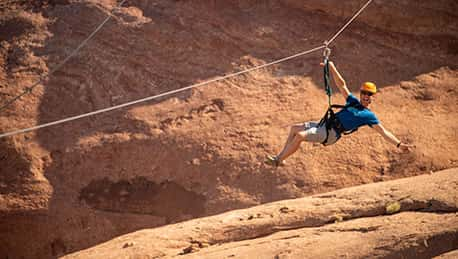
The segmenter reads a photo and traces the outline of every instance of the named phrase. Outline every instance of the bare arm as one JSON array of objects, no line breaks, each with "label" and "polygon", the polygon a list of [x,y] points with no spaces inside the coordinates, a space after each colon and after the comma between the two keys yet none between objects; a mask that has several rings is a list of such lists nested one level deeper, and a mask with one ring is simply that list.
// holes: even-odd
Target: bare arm
[{"label": "bare arm", "polygon": [[410,147],[414,147],[411,145],[403,143],[395,136],[389,131],[388,130],[384,128],[382,124],[376,124],[371,127],[375,130],[380,134],[389,142],[395,145],[403,150],[407,150],[408,151]]},{"label": "bare arm", "polygon": [[344,96],[345,100],[347,99],[348,95],[350,95],[350,91],[348,89],[345,81],[336,68],[333,62],[331,61],[329,61],[329,67],[333,78],[336,85],[343,96]]},{"label": "bare arm", "polygon": [[375,126],[374,124],[372,128],[374,129],[380,134],[388,141],[395,145],[396,145],[401,142],[398,138],[397,138],[390,132],[383,127],[384,126],[380,124],[376,124]]}]

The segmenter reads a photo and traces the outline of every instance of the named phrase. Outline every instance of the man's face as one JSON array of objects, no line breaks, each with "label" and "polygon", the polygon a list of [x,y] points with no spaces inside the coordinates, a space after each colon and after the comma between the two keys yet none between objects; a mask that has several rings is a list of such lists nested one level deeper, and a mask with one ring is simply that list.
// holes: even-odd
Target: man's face
[{"label": "man's face", "polygon": [[361,91],[360,94],[360,99],[361,103],[364,107],[368,107],[370,105],[374,98],[373,93],[366,91]]}]

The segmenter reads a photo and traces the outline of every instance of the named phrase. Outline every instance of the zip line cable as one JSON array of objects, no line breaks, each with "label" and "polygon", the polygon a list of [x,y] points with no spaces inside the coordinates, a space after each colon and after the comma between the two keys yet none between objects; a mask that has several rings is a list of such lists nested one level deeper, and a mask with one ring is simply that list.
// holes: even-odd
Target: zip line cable
[{"label": "zip line cable", "polygon": [[358,12],[355,13],[352,17],[337,33],[329,40],[324,44],[328,45],[331,44],[351,23],[366,9],[373,0],[368,0],[365,5],[360,8]]},{"label": "zip line cable", "polygon": [[110,111],[143,102],[166,96],[170,95],[194,88],[209,84],[215,82],[223,80],[243,74],[282,62],[299,56],[308,54],[319,50],[325,48],[325,45],[323,45],[307,51],[306,51],[287,57],[268,63],[245,70],[227,75],[222,77],[218,77],[207,81],[195,84],[182,88],[166,92],[156,95],[137,100],[106,108],[83,114],[47,123],[24,129],[6,133],[0,134],[0,138],[14,135],[27,132],[54,125],[98,114]]},{"label": "zip line cable", "polygon": [[[0,134],[0,138],[16,135],[59,124],[79,119],[114,110],[155,99],[185,91],[194,88],[210,84],[211,83],[220,81],[243,74],[247,73],[279,63],[323,49],[327,49],[329,44],[333,41],[353,22],[372,1],[370,0],[329,40],[322,45],[309,50],[298,53],[293,55],[258,66],[253,67],[245,70],[219,77],[206,81],[178,89],[173,90],[156,95],[140,99],[114,106],[86,113],[39,125],[32,127]],[[94,36],[97,29],[90,35]],[[119,6],[126,1],[123,0]],[[108,21],[108,17],[104,22]],[[102,25],[97,28],[100,29]]]},{"label": "zip line cable", "polygon": [[[87,44],[89,40],[93,38],[98,32],[112,17],[112,12],[114,11],[110,11],[109,15],[106,18],[102,23],[98,25],[94,31],[85,39],[72,51],[70,55],[69,55],[51,70],[47,75],[48,77],[55,73],[57,71],[65,64],[74,56]],[[45,76],[42,75],[38,81],[32,85],[28,87],[26,87],[24,91],[20,94],[16,96],[12,99],[8,101],[3,105],[0,107],[0,111],[4,110],[6,108],[20,98],[25,95],[32,92],[34,88],[35,88],[44,81],[45,77]],[[122,0],[120,4],[115,7],[114,10],[122,6],[122,4],[127,0]]]}]

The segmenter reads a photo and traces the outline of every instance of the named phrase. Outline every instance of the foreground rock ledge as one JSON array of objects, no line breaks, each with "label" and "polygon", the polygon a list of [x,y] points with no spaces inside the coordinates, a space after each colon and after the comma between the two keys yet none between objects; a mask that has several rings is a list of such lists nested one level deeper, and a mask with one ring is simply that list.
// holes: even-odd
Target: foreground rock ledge
[{"label": "foreground rock ledge", "polygon": [[[276,256],[280,258],[284,255],[290,258],[319,257],[365,257],[369,256],[390,257],[429,257],[442,254],[458,248],[458,169],[454,168],[431,174],[387,182],[368,184],[304,198],[277,202],[166,226],[158,228],[143,230],[128,234],[91,248],[68,255],[64,258],[135,258],[188,257],[223,258],[229,257],[240,258],[270,258]],[[395,215],[388,215],[386,211],[389,204],[400,204],[400,208]]]}]

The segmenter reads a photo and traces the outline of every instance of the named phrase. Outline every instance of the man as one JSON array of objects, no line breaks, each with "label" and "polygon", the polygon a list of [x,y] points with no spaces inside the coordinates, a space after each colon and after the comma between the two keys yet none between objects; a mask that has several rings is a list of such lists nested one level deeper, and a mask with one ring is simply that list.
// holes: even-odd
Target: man
[{"label": "man", "polygon": [[[297,151],[302,141],[313,142],[317,142],[326,145],[334,144],[344,132],[353,131],[362,126],[368,125],[384,137],[388,141],[400,148],[404,151],[408,151],[412,146],[402,142],[389,131],[384,128],[374,113],[368,109],[377,91],[375,84],[368,82],[362,83],[359,101],[348,89],[345,81],[336,68],[333,62],[329,61],[329,68],[335,83],[339,90],[346,100],[346,104],[344,108],[335,114],[335,118],[332,118],[332,122],[326,127],[326,123],[306,122],[302,124],[297,124],[292,126],[287,140],[282,151],[275,156],[268,155],[265,162],[270,165],[277,166],[281,165],[283,161]],[[320,65],[325,66],[322,62]]]}]

